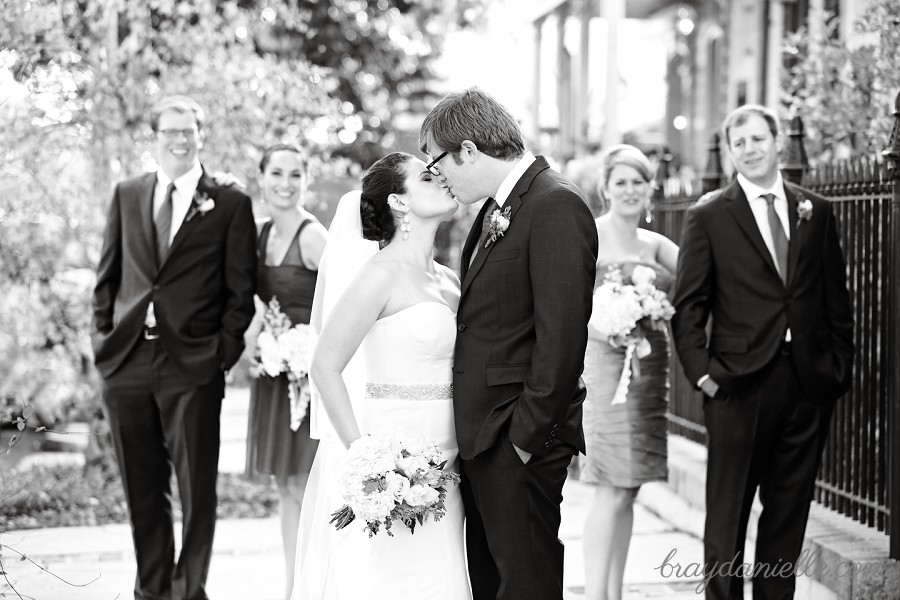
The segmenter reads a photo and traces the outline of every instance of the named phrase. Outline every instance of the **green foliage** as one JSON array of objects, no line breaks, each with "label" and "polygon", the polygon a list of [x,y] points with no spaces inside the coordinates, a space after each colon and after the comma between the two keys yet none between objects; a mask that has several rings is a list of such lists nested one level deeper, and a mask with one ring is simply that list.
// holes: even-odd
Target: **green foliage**
[{"label": "green foliage", "polygon": [[854,25],[855,37],[850,42],[836,37],[837,19],[833,19],[818,39],[813,39],[807,30],[802,29],[788,38],[784,49],[787,60],[793,65],[785,77],[783,103],[789,115],[802,115],[806,130],[806,149],[812,163],[878,153],[886,147],[892,124],[891,116],[897,94],[900,90],[900,73],[896,66],[896,58],[900,53],[900,4],[894,0],[871,0],[859,21]]},{"label": "green foliage", "polygon": [[[86,526],[128,522],[127,506],[118,472],[114,465],[102,464],[87,467],[63,466],[41,467],[19,471],[12,471],[6,474],[6,488],[0,500],[0,531],[23,529],[70,526]],[[217,485],[218,502],[217,511],[218,518],[256,518],[270,516],[277,513],[279,501],[276,487],[270,482],[252,482],[236,474],[219,474]],[[176,485],[173,479],[172,483],[176,520],[181,514]]]}]

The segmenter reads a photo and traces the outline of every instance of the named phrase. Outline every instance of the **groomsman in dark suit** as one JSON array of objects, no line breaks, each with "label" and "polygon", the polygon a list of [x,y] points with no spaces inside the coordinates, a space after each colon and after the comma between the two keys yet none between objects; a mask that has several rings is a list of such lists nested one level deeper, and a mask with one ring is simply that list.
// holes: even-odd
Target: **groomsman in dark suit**
[{"label": "groomsman in dark suit", "polygon": [[[801,551],[814,484],[834,401],[849,389],[854,354],[852,309],[835,217],[828,201],[803,188],[784,181],[778,169],[779,128],[775,114],[762,106],[746,105],[735,110],[724,120],[723,131],[738,180],[689,211],[684,226],[676,282],[673,327],[677,349],[687,377],[704,392],[704,411],[708,435],[707,512],[704,541],[708,599],[743,599],[743,582],[739,572],[750,510],[757,487],[763,507],[758,526],[753,585],[753,598],[792,598],[795,587],[794,567]],[[713,318],[710,337],[706,329],[708,318]]]},{"label": "groomsman in dark suit", "polygon": [[[151,112],[159,170],[117,184],[110,208],[94,294],[94,331],[92,337],[95,361],[104,381],[103,397],[129,508],[137,562],[135,600],[206,600],[204,587],[211,556],[216,513],[216,492],[220,411],[224,390],[224,373],[235,364],[243,349],[243,334],[254,314],[255,258],[255,227],[249,197],[232,187],[218,187],[202,168],[197,155],[202,146],[203,111],[193,100],[182,96],[164,97]],[[175,562],[170,482],[173,465],[180,494],[183,516],[181,553]]]}]

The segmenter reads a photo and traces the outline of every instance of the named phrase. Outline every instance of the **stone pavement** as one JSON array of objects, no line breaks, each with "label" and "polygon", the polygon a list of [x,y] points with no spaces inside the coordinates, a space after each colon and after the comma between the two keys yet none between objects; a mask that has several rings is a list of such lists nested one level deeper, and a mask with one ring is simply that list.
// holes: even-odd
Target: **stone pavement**
[{"label": "stone pavement", "polygon": [[[2,549],[3,570],[20,595],[38,600],[131,600],[135,571],[129,525],[107,525],[96,527],[57,528],[6,532],[0,540],[7,548]],[[225,519],[218,522],[207,589],[212,600],[279,600],[284,597],[283,576],[284,569],[278,519],[272,517],[264,519]],[[666,494],[675,495],[662,484],[649,484],[641,491],[635,513],[634,533],[625,574],[625,600],[660,599],[684,600],[697,598],[698,577],[677,577],[659,568],[672,550],[677,552],[676,560],[685,567],[702,559],[702,544],[697,538],[660,519],[641,504],[641,497],[646,494],[657,501]],[[593,493],[588,486],[569,481],[565,487],[560,536],[566,547],[565,578],[566,600],[583,600],[584,565],[581,554],[582,525]],[[223,406],[220,472],[239,472],[243,470],[248,393],[240,389],[229,389]],[[26,554],[48,572],[26,561],[19,561],[16,551]],[[17,597],[3,584],[0,578],[0,597]]]}]

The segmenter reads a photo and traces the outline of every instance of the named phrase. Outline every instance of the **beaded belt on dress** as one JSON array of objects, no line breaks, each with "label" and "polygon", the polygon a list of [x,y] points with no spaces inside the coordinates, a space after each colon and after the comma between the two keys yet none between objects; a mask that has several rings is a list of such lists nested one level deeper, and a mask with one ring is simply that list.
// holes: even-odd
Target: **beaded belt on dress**
[{"label": "beaded belt on dress", "polygon": [[424,400],[438,400],[453,399],[453,383],[429,384],[392,384],[367,382],[366,387],[366,398],[379,399]]}]

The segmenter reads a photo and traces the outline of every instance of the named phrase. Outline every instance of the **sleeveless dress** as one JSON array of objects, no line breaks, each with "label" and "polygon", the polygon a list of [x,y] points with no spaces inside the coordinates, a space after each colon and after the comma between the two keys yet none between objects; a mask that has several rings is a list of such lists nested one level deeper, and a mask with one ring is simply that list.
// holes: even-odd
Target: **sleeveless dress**
[{"label": "sleeveless dress", "polygon": [[[276,378],[262,376],[252,379],[250,398],[245,474],[252,478],[270,474],[280,478],[309,473],[318,443],[310,437],[309,418],[305,418],[296,432],[290,429],[291,417],[287,375],[283,374]],[[260,233],[258,247],[257,295],[267,304],[273,296],[277,298],[282,310],[294,324],[309,324],[317,272],[304,267],[299,246],[299,238],[302,231],[312,220],[308,219],[300,223],[282,263],[276,266],[267,265],[265,261],[267,244],[273,221],[265,223]]]},{"label": "sleeveless dress", "polygon": [[[588,391],[584,406],[583,424],[586,443],[586,453],[579,463],[579,478],[581,482],[625,488],[634,488],[651,481],[665,481],[667,477],[667,425],[666,414],[668,407],[670,344],[667,330],[659,331],[653,330],[646,335],[651,347],[651,353],[640,360],[640,378],[632,377],[627,390],[627,402],[615,405],[611,404],[623,370],[626,349],[614,348],[604,341],[589,338],[585,356],[583,378]],[[654,283],[658,289],[668,292],[674,281],[674,275],[662,266],[654,263],[626,262],[618,265],[627,276],[637,263],[652,268],[657,272]],[[606,264],[598,267],[595,287],[601,283],[606,273]]]},{"label": "sleeveless dress", "polygon": [[[392,527],[393,538],[381,531],[370,539],[359,520],[338,531],[329,522],[332,513],[343,505],[333,474],[346,452],[340,441],[321,441],[303,504],[292,600],[471,600],[463,540],[463,505],[457,485],[448,490],[445,515],[439,522],[427,521],[412,533],[400,523]],[[458,472],[457,447],[452,400],[452,368],[456,329],[455,313],[443,302],[421,302],[375,322],[361,345],[367,372],[366,397],[354,406],[361,433],[409,431],[439,443],[448,467]]]}]

